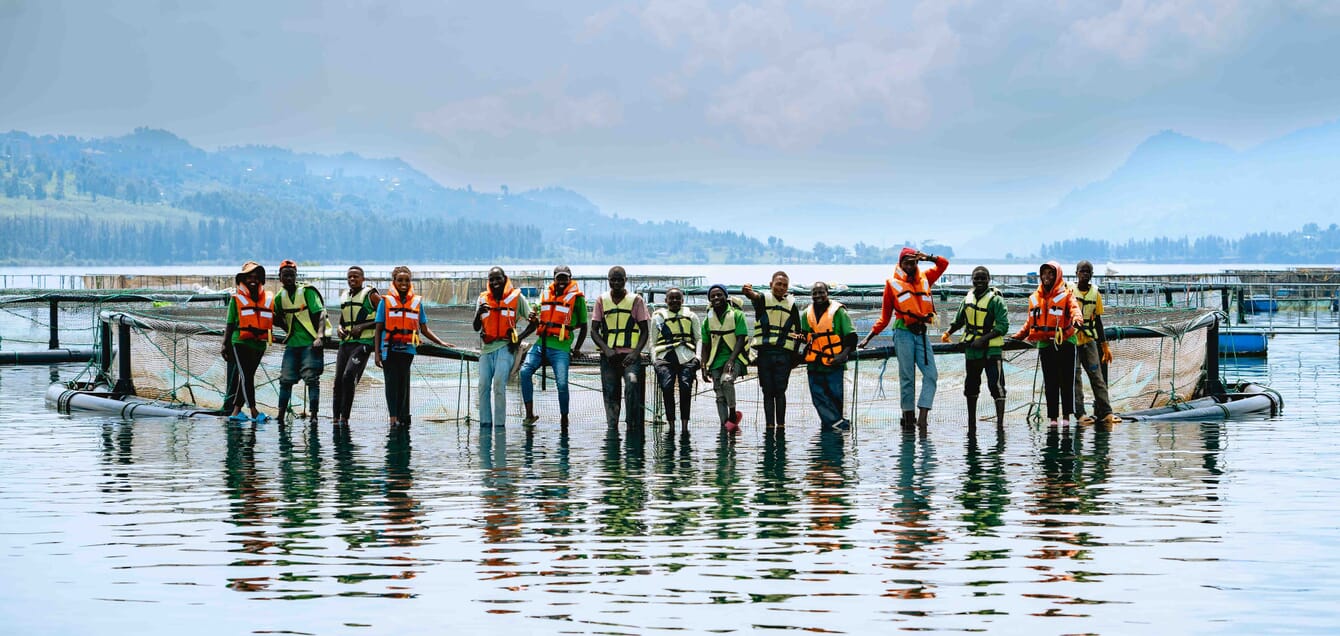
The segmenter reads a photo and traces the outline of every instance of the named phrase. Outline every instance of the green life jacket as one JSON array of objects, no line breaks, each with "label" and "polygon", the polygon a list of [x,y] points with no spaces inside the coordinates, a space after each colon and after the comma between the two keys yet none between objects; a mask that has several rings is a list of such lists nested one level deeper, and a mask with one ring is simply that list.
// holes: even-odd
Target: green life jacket
[{"label": "green life jacket", "polygon": [[681,345],[692,348],[695,340],[695,335],[692,327],[693,323],[691,310],[681,308],[680,312],[672,313],[665,307],[657,309],[656,314],[662,320],[654,347],[654,351],[657,355],[661,355]]},{"label": "green life jacket", "polygon": [[602,316],[605,342],[608,347],[637,349],[640,344],[636,321],[632,320],[632,312],[637,295],[627,292],[622,302],[616,303],[608,291],[601,296]]},{"label": "green life jacket", "polygon": [[[319,341],[327,335],[328,323],[324,309],[315,316],[308,309],[306,290],[311,289],[324,301],[319,291],[311,285],[303,283],[296,287],[294,297],[290,297],[287,291],[281,287],[275,297],[275,309],[277,314],[283,316],[283,325],[287,333],[293,333],[292,325],[294,319],[313,337],[314,341]],[[321,327],[319,331],[315,325],[319,323]]]},{"label": "green life jacket", "polygon": [[341,294],[341,307],[339,323],[346,333],[341,342],[350,342],[364,340],[371,341],[375,336],[375,324],[354,333],[352,326],[358,323],[370,321],[374,314],[369,302],[369,295],[376,290],[370,286],[364,286],[360,291],[351,296],[348,289],[344,290]]},{"label": "green life jacket", "polygon": [[[733,350],[737,339],[737,320],[744,321],[744,314],[737,310],[728,308],[724,318],[718,318],[716,310],[709,309],[707,313],[707,326],[709,334],[709,356],[702,362],[709,367],[715,363],[720,348],[724,346],[726,350]],[[736,360],[742,365],[749,365],[748,347],[742,349]]]},{"label": "green life jacket", "polygon": [[[990,310],[991,301],[999,295],[999,291],[994,287],[989,289],[981,298],[977,298],[972,290],[968,291],[964,299],[963,304],[965,319],[965,329],[961,341],[966,344],[972,342],[985,335],[992,330],[994,320]],[[989,347],[1002,347],[1004,343],[1004,334],[998,334],[987,343]]]},{"label": "green life jacket", "polygon": [[799,332],[800,313],[792,295],[788,294],[782,299],[776,299],[770,291],[763,294],[764,300],[764,308],[757,316],[757,329],[753,342],[753,347],[774,346],[793,352],[798,352],[802,345],[801,341],[791,338],[791,334]]}]

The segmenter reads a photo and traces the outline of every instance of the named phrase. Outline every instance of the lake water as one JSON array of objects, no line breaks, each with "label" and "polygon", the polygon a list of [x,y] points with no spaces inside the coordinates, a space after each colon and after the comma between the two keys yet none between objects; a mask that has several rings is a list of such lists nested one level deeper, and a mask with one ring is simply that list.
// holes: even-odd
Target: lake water
[{"label": "lake water", "polygon": [[1082,427],[1054,434],[1016,422],[1000,434],[986,423],[971,437],[961,422],[937,421],[925,437],[869,426],[856,433],[820,432],[810,417],[795,417],[783,437],[749,428],[733,443],[705,425],[685,436],[650,426],[643,437],[609,433],[601,423],[577,422],[566,436],[551,427],[481,431],[474,425],[417,424],[409,435],[396,435],[379,423],[356,423],[348,437],[336,436],[327,421],[314,428],[58,415],[44,407],[40,394],[50,381],[74,376],[84,366],[0,367],[0,564],[0,618],[13,634],[160,633],[545,633],[768,632],[779,629],[861,634],[894,629],[1055,633],[1199,633],[1328,632],[1340,625],[1339,445],[1333,443],[1340,411],[1338,344],[1328,336],[1278,336],[1268,360],[1228,365],[1225,376],[1267,380],[1288,399],[1283,415],[1225,423],[1125,424],[1109,429]]},{"label": "lake water", "polygon": [[[336,435],[327,420],[316,426],[231,425],[217,419],[128,421],[88,415],[60,416],[41,402],[47,384],[76,377],[85,364],[0,368],[0,568],[0,620],[12,634],[165,633],[233,634],[512,633],[638,634],[671,632],[770,633],[779,630],[859,634],[904,630],[1058,633],[1330,633],[1340,625],[1340,445],[1333,443],[1340,419],[1340,349],[1333,335],[1280,335],[1271,340],[1268,360],[1224,361],[1224,378],[1264,380],[1286,397],[1284,413],[1224,423],[1132,423],[1049,432],[1014,419],[1002,431],[985,422],[971,435],[965,423],[940,416],[924,437],[879,424],[844,433],[820,431],[812,414],[795,411],[783,436],[749,425],[734,441],[696,421],[689,434],[650,425],[641,436],[607,430],[601,421],[576,421],[566,435],[551,425],[484,430],[473,424],[417,423],[406,436],[377,421],[355,422],[349,435]],[[956,401],[960,387],[941,385],[941,401]],[[28,335],[41,347],[41,327]]]}]

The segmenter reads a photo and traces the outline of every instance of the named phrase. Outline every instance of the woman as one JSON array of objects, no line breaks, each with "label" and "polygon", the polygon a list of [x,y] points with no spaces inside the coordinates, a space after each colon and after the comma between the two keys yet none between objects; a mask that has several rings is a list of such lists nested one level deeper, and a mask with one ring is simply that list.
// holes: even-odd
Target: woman
[{"label": "woman", "polygon": [[1058,425],[1058,414],[1062,419],[1062,424],[1068,426],[1070,417],[1074,412],[1074,396],[1075,334],[1083,324],[1083,315],[1071,289],[1062,279],[1062,272],[1057,262],[1051,260],[1039,267],[1039,287],[1029,296],[1029,308],[1024,326],[1013,337],[1037,346],[1043,379],[1049,425],[1054,427]]},{"label": "woman", "polygon": [[422,305],[422,297],[413,294],[412,273],[407,266],[398,266],[392,270],[392,291],[382,296],[377,309],[375,342],[379,344],[376,365],[384,371],[385,392],[389,414],[389,424],[411,424],[410,407],[410,369],[420,334],[439,346],[452,347],[435,335],[428,326]]},{"label": "woman", "polygon": [[266,278],[265,268],[254,261],[247,261],[235,277],[236,287],[229,298],[222,355],[229,367],[228,394],[224,404],[232,404],[229,420],[234,421],[248,421],[241,413],[243,402],[249,407],[251,421],[264,422],[268,417],[257,409],[254,377],[263,356],[271,340],[274,317],[273,297],[262,288]]}]

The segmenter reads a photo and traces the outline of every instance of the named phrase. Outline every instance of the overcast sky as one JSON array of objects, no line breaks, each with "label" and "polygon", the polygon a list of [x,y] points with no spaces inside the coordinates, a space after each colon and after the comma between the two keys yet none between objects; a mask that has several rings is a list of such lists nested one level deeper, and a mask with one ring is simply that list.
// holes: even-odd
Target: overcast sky
[{"label": "overcast sky", "polygon": [[[981,242],[980,231],[1007,216],[1045,210],[1067,192],[1108,174],[1144,139],[1164,128],[1242,149],[1293,130],[1340,119],[1340,3],[1323,0],[926,1],[705,2],[697,0],[513,2],[379,2],[0,0],[0,128],[84,136],[122,135],[138,125],[167,129],[206,149],[245,144],[279,145],[303,151],[401,157],[448,186],[490,190],[561,186],[579,191],[608,212],[639,218],[683,218],[702,226],[743,230],[808,247],[815,240],[883,244],[907,238]],[[841,214],[847,224],[830,229],[825,221]]]}]

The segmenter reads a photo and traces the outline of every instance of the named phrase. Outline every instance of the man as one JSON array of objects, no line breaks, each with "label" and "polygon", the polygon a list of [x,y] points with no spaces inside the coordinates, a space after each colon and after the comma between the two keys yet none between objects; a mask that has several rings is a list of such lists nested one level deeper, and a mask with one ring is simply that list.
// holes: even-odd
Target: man
[{"label": "man", "polygon": [[697,351],[700,339],[701,319],[690,309],[683,306],[684,295],[681,289],[674,287],[666,291],[666,305],[654,311],[651,325],[653,368],[663,400],[667,420],[670,426],[674,425],[676,417],[675,389],[678,385],[679,401],[678,410],[683,429],[687,432],[690,417],[695,377],[701,366]]},{"label": "man", "polygon": [[[1098,422],[1113,424],[1121,421],[1112,411],[1105,370],[1105,366],[1111,362],[1112,356],[1109,345],[1106,341],[1102,319],[1104,308],[1102,294],[1091,282],[1093,275],[1093,264],[1083,259],[1076,265],[1077,280],[1073,287],[1075,297],[1079,304],[1084,321],[1083,326],[1076,333],[1076,363],[1074,383],[1076,416],[1081,416],[1081,422]],[[1094,398],[1092,415],[1084,416],[1082,372],[1087,373]]]},{"label": "man", "polygon": [[807,364],[807,376],[812,400],[823,428],[850,429],[850,423],[844,416],[844,380],[845,364],[856,345],[856,333],[852,322],[843,304],[829,298],[829,286],[823,282],[815,282],[811,290],[811,303],[802,315],[801,330],[803,340],[806,344],[804,359]]},{"label": "man", "polygon": [[952,333],[961,328],[966,329],[960,341],[964,346],[965,366],[966,374],[964,392],[967,403],[968,425],[970,429],[976,426],[976,416],[982,373],[986,374],[989,393],[995,401],[996,425],[1002,426],[1005,410],[1005,396],[1003,358],[1004,335],[1008,329],[1008,312],[1000,292],[991,286],[991,275],[987,268],[980,266],[973,269],[971,277],[972,287],[963,300],[954,320],[941,337],[942,342],[950,342]]},{"label": "man", "polygon": [[[950,261],[942,257],[930,255],[905,246],[900,252],[899,265],[892,278],[887,280],[883,293],[881,316],[858,347],[863,348],[890,323],[890,318],[896,318],[893,323],[893,342],[898,363],[903,427],[908,429],[914,425],[923,428],[927,427],[929,411],[932,407],[937,386],[938,374],[930,342],[926,331],[936,315],[930,289],[947,269]],[[922,386],[919,400],[915,393],[915,371],[922,373]],[[931,270],[922,270],[918,264],[923,261],[935,263]],[[913,408],[920,410],[914,421]]]},{"label": "man", "polygon": [[639,294],[629,294],[626,288],[627,276],[623,266],[614,266],[608,271],[607,281],[609,290],[597,299],[591,317],[593,340],[599,351],[602,388],[608,426],[617,427],[620,417],[621,401],[626,410],[627,423],[630,429],[641,429],[644,422],[644,399],[645,383],[641,355],[647,345],[650,315],[643,299]]},{"label": "man", "polygon": [[333,404],[334,425],[341,426],[348,425],[355,389],[372,354],[376,329],[376,309],[381,299],[375,287],[365,284],[364,270],[358,266],[350,266],[346,274],[348,289],[342,292],[337,336],[340,342],[335,373]]},{"label": "man", "polygon": [[799,362],[800,340],[795,337],[799,332],[800,312],[790,291],[789,277],[783,270],[773,273],[768,294],[757,293],[749,283],[742,287],[743,294],[751,300],[755,311],[755,329],[754,344],[760,389],[763,395],[765,420],[767,427],[786,425],[786,393],[791,372]]},{"label": "man", "polygon": [[571,269],[564,264],[554,268],[554,280],[541,296],[540,307],[529,315],[529,323],[522,339],[534,328],[538,333],[537,341],[528,351],[519,372],[521,389],[526,413],[523,423],[529,426],[539,419],[533,408],[533,374],[546,363],[553,369],[558,393],[561,426],[565,428],[569,425],[569,372],[571,356],[579,353],[587,334],[587,306],[584,295],[572,278]]},{"label": "man", "polygon": [[319,406],[320,379],[324,365],[324,339],[327,334],[327,319],[322,297],[318,290],[309,284],[297,285],[297,264],[291,260],[285,260],[280,263],[279,278],[282,287],[275,299],[276,322],[287,333],[279,383],[278,421],[282,424],[288,416],[293,387],[301,377],[306,386],[310,422],[317,422]]},{"label": "man", "polygon": [[724,285],[714,284],[709,288],[708,297],[710,308],[702,326],[701,348],[702,374],[704,382],[713,383],[719,419],[726,432],[733,433],[738,430],[742,414],[737,408],[734,386],[735,379],[744,374],[747,360],[744,353],[745,344],[749,337],[748,326],[743,312],[730,303]]},{"label": "man", "polygon": [[[511,372],[521,338],[515,329],[521,315],[531,315],[531,308],[519,289],[514,288],[502,268],[494,266],[487,273],[486,289],[480,294],[472,326],[480,335],[482,343],[479,361],[478,407],[482,427],[505,426],[506,412],[506,381]],[[527,334],[533,329],[528,327]]]}]

